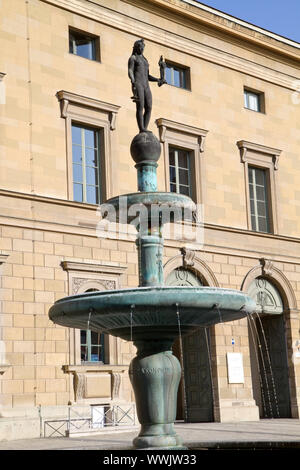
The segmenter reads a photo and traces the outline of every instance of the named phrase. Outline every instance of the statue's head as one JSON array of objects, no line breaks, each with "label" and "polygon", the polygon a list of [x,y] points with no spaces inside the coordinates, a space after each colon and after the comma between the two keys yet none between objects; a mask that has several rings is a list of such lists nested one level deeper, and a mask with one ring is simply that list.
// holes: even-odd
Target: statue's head
[{"label": "statue's head", "polygon": [[140,53],[142,53],[144,49],[145,45],[144,43],[144,39],[140,39],[140,40],[135,41],[133,48],[133,54]]}]

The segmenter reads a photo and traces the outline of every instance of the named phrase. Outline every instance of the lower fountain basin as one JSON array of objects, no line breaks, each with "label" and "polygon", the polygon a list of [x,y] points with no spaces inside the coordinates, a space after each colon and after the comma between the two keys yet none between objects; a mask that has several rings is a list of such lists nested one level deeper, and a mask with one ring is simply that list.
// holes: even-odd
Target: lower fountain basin
[{"label": "lower fountain basin", "polygon": [[179,335],[179,322],[182,335],[203,327],[207,327],[221,322],[234,321],[254,312],[257,304],[241,291],[209,287],[177,287],[143,287],[128,289],[92,292],[68,297],[59,300],[50,308],[49,317],[53,322],[63,326],[82,329],[90,329],[94,331],[108,333],[126,340],[154,340],[158,337],[173,340]]}]

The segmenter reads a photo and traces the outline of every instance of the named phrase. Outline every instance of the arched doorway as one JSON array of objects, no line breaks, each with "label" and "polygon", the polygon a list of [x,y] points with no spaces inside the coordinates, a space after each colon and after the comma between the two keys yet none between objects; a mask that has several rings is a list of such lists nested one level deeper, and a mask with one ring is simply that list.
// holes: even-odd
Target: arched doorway
[{"label": "arched doorway", "polygon": [[253,390],[253,395],[259,408],[261,418],[291,418],[291,409],[289,383],[289,375],[284,310],[284,304],[279,291],[275,285],[267,279],[263,277],[258,277],[252,281],[248,289],[248,293],[256,302],[257,307],[256,312],[249,320],[249,336],[251,367]]},{"label": "arched doorway", "polygon": [[[193,333],[182,338],[183,361],[184,373],[184,385],[181,381],[178,394],[177,409],[177,419],[184,420],[191,422],[208,422],[213,421],[213,399],[210,364],[210,340],[209,329],[202,328]],[[178,267],[169,274],[166,280],[166,285],[173,286],[200,286],[205,284],[205,281],[194,271],[182,267]],[[173,349],[174,354],[180,359],[181,353],[179,338],[174,344]]]}]

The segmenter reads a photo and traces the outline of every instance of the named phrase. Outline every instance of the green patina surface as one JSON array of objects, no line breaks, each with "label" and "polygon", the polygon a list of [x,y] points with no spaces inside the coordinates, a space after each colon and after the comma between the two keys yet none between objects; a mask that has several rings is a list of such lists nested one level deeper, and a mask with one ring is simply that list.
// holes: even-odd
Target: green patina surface
[{"label": "green patina surface", "polygon": [[[163,250],[162,228],[164,223],[185,220],[193,221],[196,207],[193,201],[187,196],[180,194],[157,192],[156,167],[160,152],[159,140],[151,133],[143,132],[134,138],[131,149],[138,173],[138,188],[140,192],[110,199],[106,204],[111,206],[114,210],[107,213],[108,220],[113,213],[119,221],[123,209],[122,223],[130,223],[139,215],[137,242],[139,262],[139,288],[89,293],[65,298],[58,301],[50,308],[49,316],[56,323],[64,326],[83,329],[89,328],[133,341],[137,348],[137,355],[131,362],[129,373],[136,400],[137,412],[141,428],[139,435],[133,441],[135,448],[144,448],[182,449],[181,440],[175,433],[173,425],[176,415],[177,391],[181,376],[180,363],[171,351],[172,345],[179,333],[185,334],[198,328],[241,318],[255,310],[255,302],[240,291],[203,287],[164,287],[162,262]],[[156,215],[153,221],[153,206],[156,206]]]}]

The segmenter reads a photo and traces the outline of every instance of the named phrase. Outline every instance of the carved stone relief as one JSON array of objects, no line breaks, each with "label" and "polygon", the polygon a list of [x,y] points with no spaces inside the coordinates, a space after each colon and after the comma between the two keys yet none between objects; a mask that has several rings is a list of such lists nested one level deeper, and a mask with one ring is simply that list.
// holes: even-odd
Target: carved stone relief
[{"label": "carved stone relief", "polygon": [[98,286],[99,284],[99,290],[111,290],[116,289],[116,281],[103,279],[87,278],[79,278],[76,277],[72,279],[72,293],[73,295],[77,294],[79,290],[83,284],[91,282],[95,284],[95,288],[97,284]]},{"label": "carved stone relief", "polygon": [[183,261],[183,267],[185,268],[189,267],[194,266],[195,251],[187,249],[187,248],[184,247],[180,249],[182,255]]},{"label": "carved stone relief", "polygon": [[112,372],[111,377],[112,375],[112,399],[116,399],[119,398],[120,387],[121,383],[121,374]]},{"label": "carved stone relief", "polygon": [[80,373],[76,371],[73,374],[74,378],[73,383],[75,400],[76,402],[79,400],[83,399],[85,395],[85,375],[84,373]]}]

